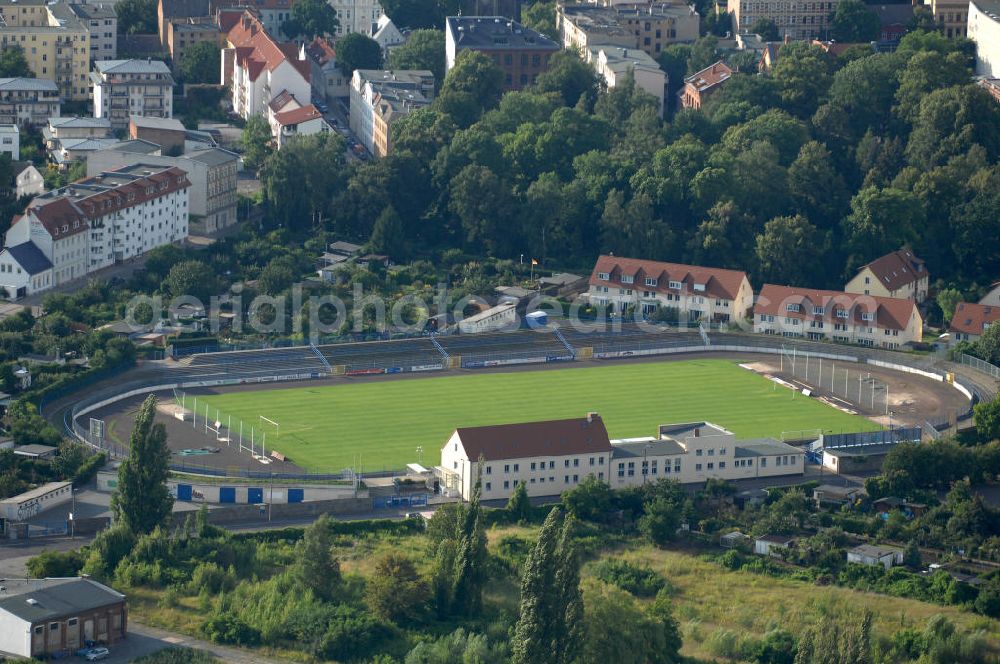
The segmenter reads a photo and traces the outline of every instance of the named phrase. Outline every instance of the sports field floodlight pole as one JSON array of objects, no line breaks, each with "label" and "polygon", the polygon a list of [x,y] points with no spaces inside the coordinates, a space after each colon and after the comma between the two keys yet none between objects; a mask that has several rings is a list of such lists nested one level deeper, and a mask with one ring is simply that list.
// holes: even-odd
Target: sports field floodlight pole
[{"label": "sports field floodlight pole", "polygon": [[231,424],[231,415],[229,415],[227,422],[227,446],[231,446],[231,433],[232,429]]},{"label": "sports field floodlight pole", "polygon": [[871,386],[871,410],[874,411],[874,405],[875,385],[875,381],[876,380],[872,379]]},{"label": "sports field floodlight pole", "polygon": [[809,353],[806,353],[806,382],[810,381],[809,380]]},{"label": "sports field floodlight pole", "polygon": [[195,397],[193,401],[192,416],[192,427],[196,429],[197,409],[197,398]]},{"label": "sports field floodlight pole", "polygon": [[[890,413],[889,408],[889,385],[890,384],[886,383],[885,400],[885,410],[887,415]],[[891,423],[891,418],[890,421]]]}]

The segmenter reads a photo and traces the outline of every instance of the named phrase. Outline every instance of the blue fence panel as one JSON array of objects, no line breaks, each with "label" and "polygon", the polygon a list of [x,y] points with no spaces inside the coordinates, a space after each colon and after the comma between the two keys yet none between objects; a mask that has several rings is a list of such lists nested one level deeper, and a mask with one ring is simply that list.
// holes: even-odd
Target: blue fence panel
[{"label": "blue fence panel", "polygon": [[187,484],[177,484],[177,499],[183,501],[192,501],[192,486]]},{"label": "blue fence panel", "polygon": [[248,504],[259,504],[263,503],[263,488],[254,488],[252,487],[247,489],[247,500]]},{"label": "blue fence panel", "polygon": [[236,503],[236,491],[235,487],[220,487],[219,492],[219,503]]},{"label": "blue fence panel", "polygon": [[302,503],[304,499],[304,490],[300,488],[296,489],[288,489],[288,503]]}]

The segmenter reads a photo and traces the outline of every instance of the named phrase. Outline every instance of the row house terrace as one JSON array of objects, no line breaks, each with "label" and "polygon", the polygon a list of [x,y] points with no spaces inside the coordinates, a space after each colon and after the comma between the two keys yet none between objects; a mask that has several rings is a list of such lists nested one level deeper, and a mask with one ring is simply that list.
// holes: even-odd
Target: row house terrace
[{"label": "row house terrace", "polygon": [[734,322],[746,318],[753,304],[753,291],[745,272],[741,271],[661,262],[602,255],[597,261],[590,277],[588,298],[593,306],[611,306],[616,313],[622,313],[631,308],[646,317],[661,308],[677,309],[679,320],[692,322],[704,320],[716,323]]},{"label": "row house terrace", "polygon": [[913,300],[766,284],[761,290],[754,308],[754,332],[800,338],[860,344],[866,346],[894,349],[922,340],[922,319]]}]

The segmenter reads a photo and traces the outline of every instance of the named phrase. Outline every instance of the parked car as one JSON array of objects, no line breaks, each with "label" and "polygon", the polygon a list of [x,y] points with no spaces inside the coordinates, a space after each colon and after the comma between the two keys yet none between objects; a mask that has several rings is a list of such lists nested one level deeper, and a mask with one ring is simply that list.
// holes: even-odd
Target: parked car
[{"label": "parked car", "polygon": [[110,654],[109,648],[104,647],[97,647],[89,650],[84,657],[87,661],[96,661],[106,659]]}]

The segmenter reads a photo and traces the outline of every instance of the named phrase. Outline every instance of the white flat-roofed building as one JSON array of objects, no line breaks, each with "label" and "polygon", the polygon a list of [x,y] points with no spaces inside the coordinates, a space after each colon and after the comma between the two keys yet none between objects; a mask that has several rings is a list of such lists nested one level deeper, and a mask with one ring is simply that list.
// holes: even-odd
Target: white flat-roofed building
[{"label": "white flat-roofed building", "polygon": [[65,481],[48,483],[13,497],[0,500],[0,518],[13,522],[20,522],[25,521],[45,511],[71,501],[72,495],[72,482]]},{"label": "white flat-roofed building", "polygon": [[462,333],[471,334],[499,331],[516,325],[516,303],[507,302],[485,310],[461,320],[458,324],[459,329]]},{"label": "white flat-roofed building", "polygon": [[968,9],[968,22],[967,35],[976,45],[976,75],[990,79],[1000,79],[1000,3],[996,0],[971,0]]}]

